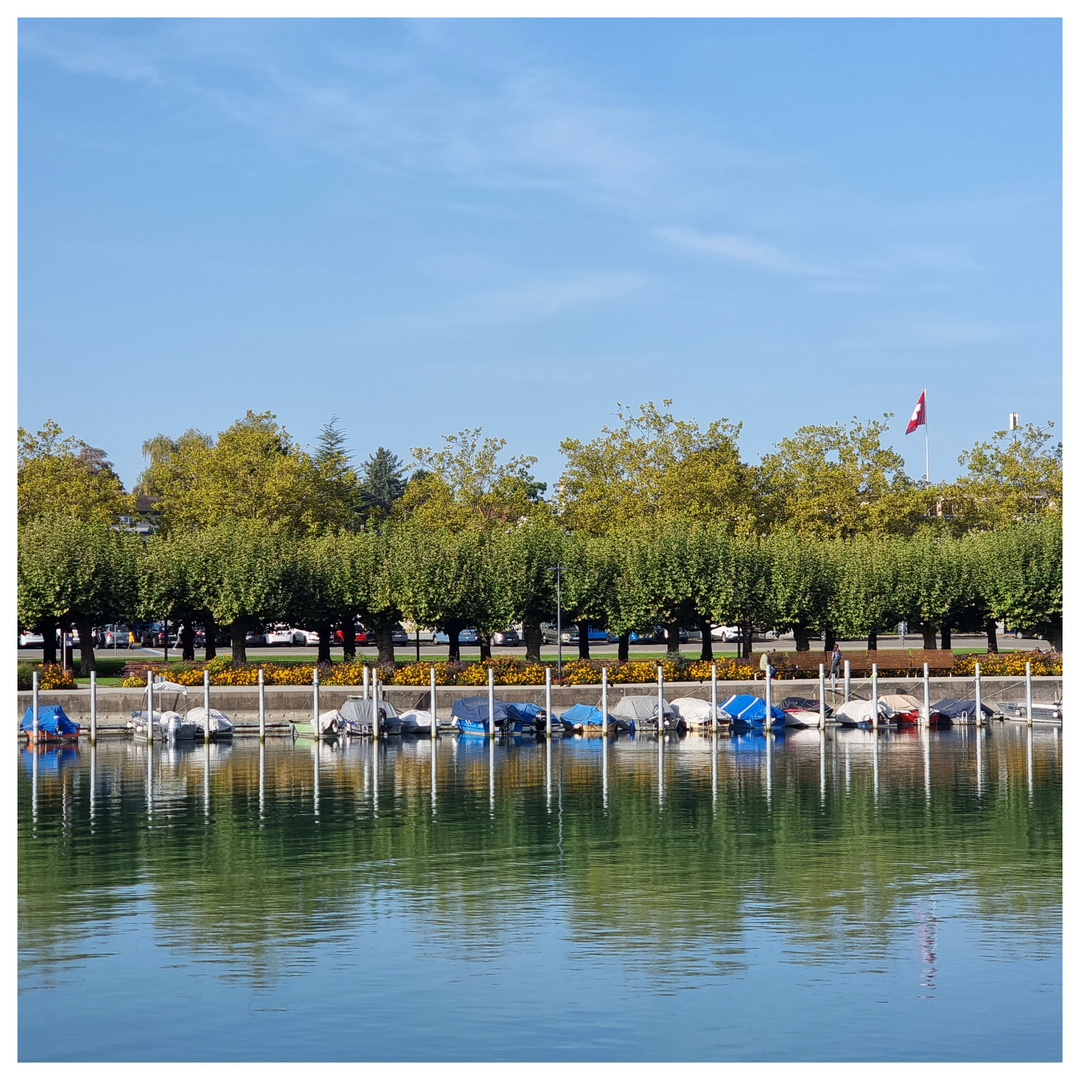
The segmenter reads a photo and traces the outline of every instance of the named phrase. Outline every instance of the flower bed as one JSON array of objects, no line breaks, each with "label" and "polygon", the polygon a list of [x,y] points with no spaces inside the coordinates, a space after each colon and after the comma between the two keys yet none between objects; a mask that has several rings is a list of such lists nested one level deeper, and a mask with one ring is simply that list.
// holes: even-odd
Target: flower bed
[{"label": "flower bed", "polygon": [[[132,661],[123,667],[123,687],[145,687],[147,671],[185,686],[202,686],[204,666],[209,672],[212,686],[255,686],[258,681],[258,671],[262,667],[265,685],[311,685],[315,665],[308,663],[234,663],[230,658],[216,658],[205,664]],[[545,664],[530,663],[519,657],[498,657],[486,662],[411,662],[379,666],[380,680],[389,685],[428,685],[434,667],[437,685],[475,687],[486,686],[490,669],[498,686],[545,684]],[[564,663],[561,681],[552,674],[555,685],[599,685],[602,670],[606,668],[611,685],[656,681],[657,663],[653,661],[574,660]],[[664,679],[671,682],[706,681],[711,678],[712,662],[679,658],[662,661]],[[363,684],[363,664],[358,661],[319,665],[320,684],[328,686],[355,686]],[[752,679],[755,670],[749,661],[727,657],[716,660],[717,678],[723,681]]]},{"label": "flower bed", "polygon": [[32,690],[32,677],[35,666],[39,673],[39,689],[43,691],[77,688],[73,671],[69,669],[64,669],[57,663],[36,665],[28,663],[19,663],[17,677],[17,690]]},{"label": "flower bed", "polygon": [[1005,653],[987,654],[963,654],[955,658],[953,672],[956,676],[973,676],[975,672],[975,662],[979,663],[981,676],[1006,676],[1025,677],[1026,663],[1031,663],[1032,675],[1060,676],[1063,672],[1063,664],[1061,655],[1057,653],[1046,653],[1035,651],[1014,651]]}]

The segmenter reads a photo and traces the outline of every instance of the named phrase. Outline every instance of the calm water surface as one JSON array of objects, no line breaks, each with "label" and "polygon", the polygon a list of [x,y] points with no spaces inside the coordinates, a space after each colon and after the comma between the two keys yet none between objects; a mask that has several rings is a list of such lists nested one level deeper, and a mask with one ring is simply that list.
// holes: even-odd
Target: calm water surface
[{"label": "calm water surface", "polygon": [[428,739],[319,745],[276,739],[178,750],[121,741],[18,756],[19,1048],[20,1060],[1059,1060],[1061,1056],[1061,731],[997,724],[932,734],[835,731],[765,736],[654,738],[494,743],[464,737],[439,739],[434,765]]}]

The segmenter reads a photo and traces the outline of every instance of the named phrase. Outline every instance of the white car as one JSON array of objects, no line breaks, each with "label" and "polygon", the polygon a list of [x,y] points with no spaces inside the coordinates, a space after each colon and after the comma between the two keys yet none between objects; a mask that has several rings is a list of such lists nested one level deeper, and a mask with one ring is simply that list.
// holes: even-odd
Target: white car
[{"label": "white car", "polygon": [[295,633],[290,627],[274,626],[267,631],[266,636],[266,642],[268,646],[291,646],[295,644]]},{"label": "white car", "polygon": [[318,632],[292,627],[293,644],[304,646],[317,646],[320,644]]},{"label": "white car", "polygon": [[19,637],[19,648],[43,648],[44,642],[43,636],[39,633],[28,631],[24,631]]},{"label": "white car", "polygon": [[740,637],[740,629],[736,626],[726,626],[714,625],[711,630],[711,636],[714,641],[729,643],[738,641]]}]

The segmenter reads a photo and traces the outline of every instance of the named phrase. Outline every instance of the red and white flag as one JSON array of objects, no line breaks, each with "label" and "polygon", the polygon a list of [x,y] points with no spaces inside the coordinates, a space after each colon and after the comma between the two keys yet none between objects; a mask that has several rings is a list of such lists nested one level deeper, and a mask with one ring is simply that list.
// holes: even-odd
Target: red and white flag
[{"label": "red and white flag", "polygon": [[926,425],[926,391],[924,390],[920,395],[918,401],[906,428],[905,434],[911,434],[919,425]]}]

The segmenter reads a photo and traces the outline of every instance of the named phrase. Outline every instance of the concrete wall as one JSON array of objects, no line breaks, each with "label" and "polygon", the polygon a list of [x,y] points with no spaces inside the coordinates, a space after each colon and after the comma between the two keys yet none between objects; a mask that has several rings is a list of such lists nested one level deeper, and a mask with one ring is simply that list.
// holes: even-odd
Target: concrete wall
[{"label": "concrete wall", "polygon": [[[133,711],[146,708],[146,689],[110,688],[97,689],[98,724],[104,729],[125,726]],[[296,717],[310,717],[312,708],[311,686],[267,686],[266,693],[267,723],[280,723]],[[258,723],[258,692],[256,687],[211,687],[211,706],[226,712],[235,723]],[[60,704],[71,720],[88,726],[90,718],[90,689],[40,692],[40,705]],[[1026,684],[1022,678],[982,678],[982,699],[990,705],[999,700],[1024,701]],[[947,697],[966,699],[974,698],[974,679],[970,677],[930,678],[931,702]],[[578,702],[600,705],[600,686],[553,687],[553,708],[557,713]],[[398,711],[428,707],[428,687],[394,687],[383,688],[382,694]],[[449,720],[454,698],[487,694],[486,687],[441,687],[437,689],[438,718]],[[774,702],[790,695],[817,698],[818,680],[777,680],[773,685]],[[186,696],[170,691],[155,697],[155,707],[183,712],[186,706],[202,705],[202,687],[193,687]],[[545,703],[543,686],[495,686],[497,699]],[[1062,677],[1033,677],[1033,700],[1043,702],[1061,700]],[[922,679],[879,679],[879,694],[907,693],[922,701]],[[711,692],[709,683],[665,683],[665,699],[690,696],[708,700]],[[324,711],[340,706],[346,697],[362,693],[361,688],[321,686],[319,707]],[[609,689],[609,708],[625,695],[656,695],[656,683],[612,685]],[[719,682],[718,702],[740,692],[763,696],[765,684],[758,682]],[[852,695],[869,698],[870,679],[852,679]],[[32,702],[32,692],[18,691],[18,722]],[[827,689],[827,700],[831,705],[842,700],[842,680],[838,680],[835,694]]]}]

